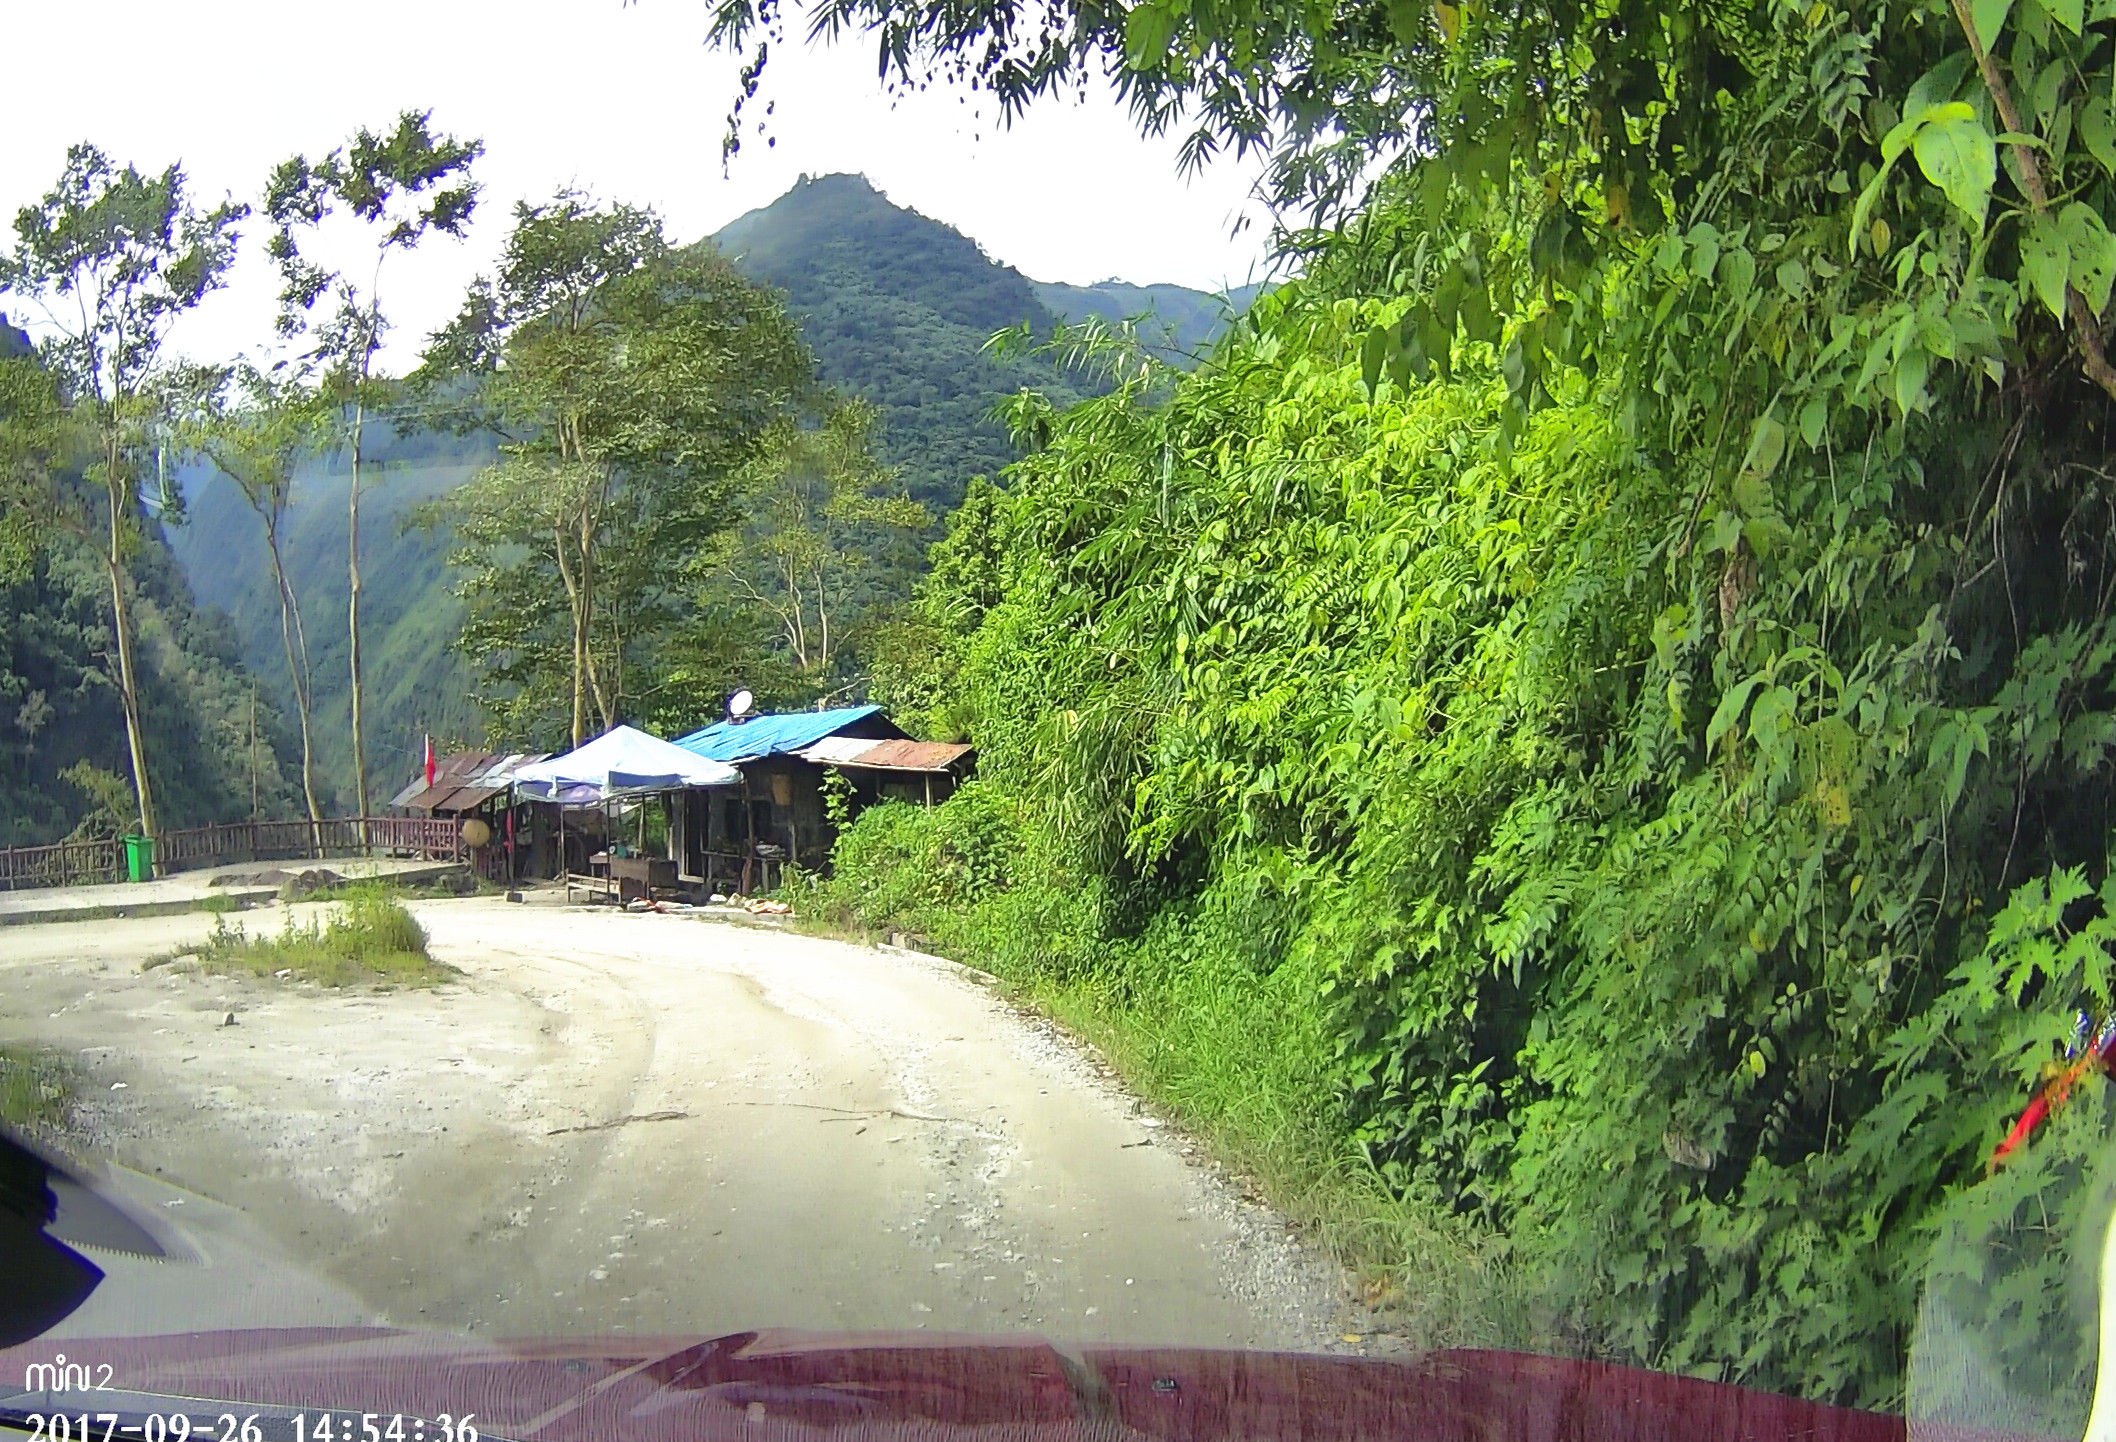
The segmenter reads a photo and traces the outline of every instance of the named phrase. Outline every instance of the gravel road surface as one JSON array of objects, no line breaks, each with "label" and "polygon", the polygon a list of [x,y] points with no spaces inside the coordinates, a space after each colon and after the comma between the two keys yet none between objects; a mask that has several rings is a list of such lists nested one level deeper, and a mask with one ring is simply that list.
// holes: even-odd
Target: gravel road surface
[{"label": "gravel road surface", "polygon": [[205,935],[204,915],[0,930],[0,1044],[51,1047],[81,1071],[82,1121],[135,1195],[176,1229],[209,1270],[164,1264],[118,1300],[119,1266],[80,1324],[109,1332],[268,1321],[371,1319],[501,1336],[635,1332],[719,1333],[761,1327],[1042,1333],[1063,1340],[1347,1350],[1343,1278],[1206,1166],[1071,1041],[999,999],[974,973],[931,959],[675,916],[631,915],[479,899],[415,903],[438,957],[465,975],[431,992],[338,992],[140,964]]}]

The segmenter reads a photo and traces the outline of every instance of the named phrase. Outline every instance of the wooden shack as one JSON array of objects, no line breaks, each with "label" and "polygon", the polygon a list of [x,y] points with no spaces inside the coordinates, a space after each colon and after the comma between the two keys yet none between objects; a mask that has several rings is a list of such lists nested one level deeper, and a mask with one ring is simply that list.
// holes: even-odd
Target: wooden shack
[{"label": "wooden shack", "polygon": [[873,704],[827,710],[762,715],[726,720],[676,739],[676,744],[707,758],[730,763],[742,773],[742,786],[733,794],[687,794],[671,815],[670,851],[683,879],[713,890],[750,893],[776,888],[788,862],[812,871],[826,867],[836,836],[821,795],[827,766],[801,754],[823,740],[908,741],[908,736]]},{"label": "wooden shack", "polygon": [[555,817],[538,814],[549,809],[529,804],[512,804],[512,774],[518,767],[545,759],[549,753],[494,753],[461,750],[437,759],[431,784],[426,781],[423,765],[415,778],[389,801],[392,808],[417,814],[453,817],[459,824],[478,819],[487,825],[488,842],[473,849],[473,860],[481,874],[500,882],[556,874]]}]

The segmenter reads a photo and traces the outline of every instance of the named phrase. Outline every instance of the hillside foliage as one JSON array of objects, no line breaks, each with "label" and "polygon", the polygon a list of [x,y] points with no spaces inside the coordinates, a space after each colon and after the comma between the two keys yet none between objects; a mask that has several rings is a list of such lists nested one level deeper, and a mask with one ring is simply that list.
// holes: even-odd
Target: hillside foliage
[{"label": "hillside foliage", "polygon": [[1078,394],[1057,368],[1043,361],[1008,364],[985,353],[985,343],[992,334],[1025,322],[1047,330],[1054,320],[1024,277],[989,260],[970,238],[889,203],[860,176],[838,175],[805,180],[772,206],[729,224],[713,241],[745,275],[783,291],[823,382],[876,407],[881,457],[902,469],[910,496],[937,515],[956,505],[971,474],[994,472],[1018,454],[990,410],[994,400],[1028,386],[1071,398]]},{"label": "hillside foliage", "polygon": [[[1171,1038],[1170,1018],[1245,1014],[1335,1156],[1505,1243],[1560,1340],[1595,1352],[1817,1397],[1899,1407],[1921,1287],[1974,1284],[1997,1331],[1994,1376],[2083,1423],[2092,1331],[2054,1325],[2092,1260],[2071,1251],[2093,1203],[2080,1160],[2107,1143],[2098,1100],[1993,1178],[1985,1162],[2043,1070],[2111,1012],[2110,744],[2116,741],[2116,527],[2104,457],[2111,402],[2096,365],[2109,299],[2112,176],[2107,7],[1780,5],[1714,12],[1624,4],[1389,11],[1389,29],[1270,6],[1137,7],[1113,39],[1102,10],[1056,11],[1062,41],[1018,87],[1110,46],[1145,94],[1198,90],[1235,118],[1381,79],[1425,129],[1352,136],[1395,162],[1341,228],[1292,240],[1307,266],[1189,376],[1114,353],[1109,394],[1073,406],[1020,399],[1011,420],[1033,454],[1006,473],[994,523],[1001,587],[926,589],[927,655],[894,685],[967,726],[985,779],[927,819],[872,815],[847,835],[829,895],[852,918],[915,927],[1029,985],[1084,989]],[[944,70],[993,11],[840,6]],[[1288,178],[1318,159],[1314,134],[1282,153]],[[1209,1121],[1236,1104],[1208,1089],[1192,1099]],[[1264,89],[1212,91],[1231,72]]]},{"label": "hillside foliage", "polygon": [[[420,524],[419,507],[459,486],[493,455],[491,438],[416,431],[408,438],[374,428],[365,440],[362,568],[366,594],[362,619],[370,724],[368,747],[378,789],[393,789],[415,773],[429,733],[439,746],[475,743],[483,733],[468,661],[455,648],[464,610],[448,586],[449,532]],[[340,815],[352,804],[346,613],[344,461],[336,454],[305,457],[294,471],[284,530],[288,569],[306,621],[311,664],[318,787],[327,808]],[[280,651],[280,614],[261,522],[230,478],[200,464],[184,470],[184,522],[167,528],[168,543],[200,601],[227,614],[244,663],[269,697],[291,712],[294,702]]]},{"label": "hillside foliage", "polygon": [[[92,550],[57,537],[17,578],[0,585],[0,765],[7,781],[0,799],[0,845],[44,845],[74,834],[106,836],[137,829],[131,809],[126,731],[111,672],[107,582]],[[299,804],[298,747],[288,715],[245,669],[225,618],[194,603],[182,573],[157,533],[149,531],[133,560],[143,730],[148,741],[164,826],[185,827],[250,817],[254,782],[262,815],[289,815]],[[258,696],[256,742],[251,732],[252,696]]]}]

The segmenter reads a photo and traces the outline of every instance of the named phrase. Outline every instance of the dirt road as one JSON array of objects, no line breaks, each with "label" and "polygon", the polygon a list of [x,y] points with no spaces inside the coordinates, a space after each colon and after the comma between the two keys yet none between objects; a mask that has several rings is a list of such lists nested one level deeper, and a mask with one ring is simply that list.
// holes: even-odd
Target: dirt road
[{"label": "dirt road", "polygon": [[[1078,1049],[947,963],[686,919],[469,900],[417,904],[437,955],[465,976],[433,992],[335,993],[139,964],[205,933],[211,919],[191,916],[0,930],[0,1044],[51,1046],[83,1068],[86,1121],[205,1253],[255,1274],[266,1256],[298,1265],[310,1291],[252,1280],[283,1309],[354,1307],[379,1320],[492,1334],[730,1331],[762,1326],[1045,1333],[1061,1339],[1329,1348],[1345,1325],[1339,1276],[1290,1240],[1282,1223],[1185,1158],[1186,1146],[1120,1092]],[[186,1293],[171,1267],[156,1282]]]}]

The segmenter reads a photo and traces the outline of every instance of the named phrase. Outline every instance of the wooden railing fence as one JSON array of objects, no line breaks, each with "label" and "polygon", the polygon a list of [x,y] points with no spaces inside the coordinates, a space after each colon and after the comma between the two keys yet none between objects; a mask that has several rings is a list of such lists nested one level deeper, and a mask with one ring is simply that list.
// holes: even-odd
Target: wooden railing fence
[{"label": "wooden railing fence", "polygon": [[[447,817],[332,817],[316,823],[303,820],[239,822],[164,832],[154,840],[154,866],[157,874],[244,861],[315,860],[335,856],[379,854],[459,861],[467,854],[455,819]],[[118,881],[124,878],[123,843],[111,840],[0,849],[0,890]]]}]

